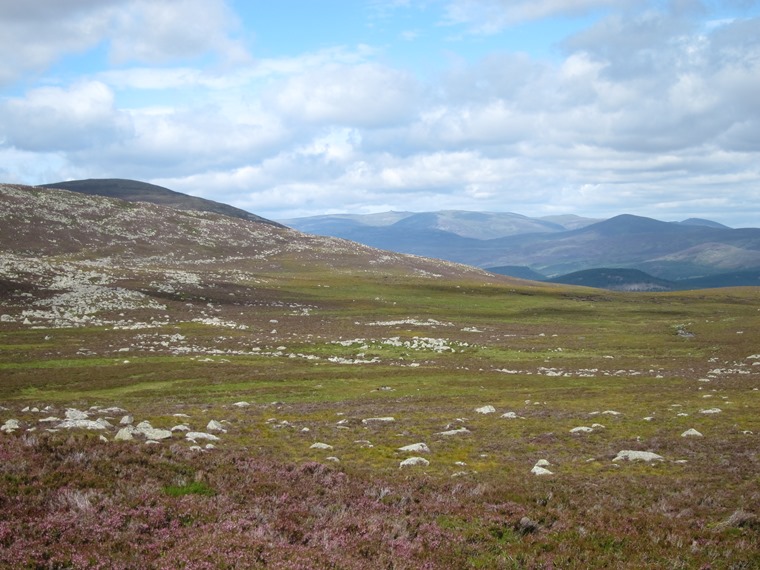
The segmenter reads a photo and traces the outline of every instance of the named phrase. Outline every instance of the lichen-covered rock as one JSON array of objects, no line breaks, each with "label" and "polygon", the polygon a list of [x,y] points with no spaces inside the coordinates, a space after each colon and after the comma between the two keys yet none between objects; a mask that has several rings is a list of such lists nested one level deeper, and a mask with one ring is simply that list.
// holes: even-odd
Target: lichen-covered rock
[{"label": "lichen-covered rock", "polygon": [[436,433],[438,434],[436,435],[449,436],[453,436],[455,435],[471,433],[467,428],[463,427],[460,428]]},{"label": "lichen-covered rock", "polygon": [[583,433],[588,433],[593,432],[593,428],[586,426],[578,426],[580,427],[571,428],[570,433],[576,434]]},{"label": "lichen-covered rock", "polygon": [[417,466],[421,466],[426,467],[431,463],[427,459],[420,457],[416,457],[411,457],[404,460],[400,463],[400,468],[410,467]]},{"label": "lichen-covered rock", "polygon": [[412,444],[398,448],[398,451],[407,452],[413,452],[418,453],[420,452],[429,453],[430,451],[429,447],[424,443],[423,442]]},{"label": "lichen-covered rock", "polygon": [[333,450],[333,446],[320,442],[316,442],[310,446],[310,449]]},{"label": "lichen-covered rock", "polygon": [[114,438],[115,441],[129,441],[133,440],[133,433],[136,429],[130,425],[122,428],[118,431]]},{"label": "lichen-covered rock", "polygon": [[646,462],[659,461],[664,461],[663,457],[652,452],[629,450],[621,450],[613,460],[614,462],[623,460],[632,461],[642,461]]},{"label": "lichen-covered rock", "polygon": [[538,476],[551,475],[553,475],[553,472],[543,467],[536,465],[531,469],[531,473]]},{"label": "lichen-covered rock", "polygon": [[226,431],[223,425],[218,421],[214,420],[210,420],[207,425],[206,427],[207,431],[212,432],[210,431],[221,432],[226,432]]},{"label": "lichen-covered rock", "polygon": [[693,428],[690,428],[681,434],[681,437],[703,437],[703,434]]},{"label": "lichen-covered rock", "polygon": [[373,418],[367,418],[362,420],[362,423],[366,425],[370,424],[381,423],[390,423],[395,422],[395,417],[375,417]]},{"label": "lichen-covered rock", "polygon": [[185,433],[186,439],[195,441],[201,439],[199,440],[219,441],[220,438],[216,435],[203,432],[190,432]]},{"label": "lichen-covered rock", "polygon": [[20,429],[20,424],[19,420],[13,419],[8,419],[2,427],[0,427],[0,431],[7,433],[11,433],[19,429]]},{"label": "lichen-covered rock", "polygon": [[495,413],[496,411],[493,405],[487,405],[475,409],[476,412],[482,414],[488,414]]}]

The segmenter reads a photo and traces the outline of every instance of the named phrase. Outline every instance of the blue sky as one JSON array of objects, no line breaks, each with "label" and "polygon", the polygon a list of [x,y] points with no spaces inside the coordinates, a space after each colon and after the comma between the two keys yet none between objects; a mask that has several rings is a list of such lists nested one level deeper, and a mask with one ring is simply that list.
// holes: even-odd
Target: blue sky
[{"label": "blue sky", "polygon": [[339,212],[422,211],[449,209],[509,211],[535,216],[570,213],[600,218],[627,212],[671,221],[700,216],[736,226],[760,226],[760,3],[753,0],[284,0],[276,2],[253,0],[0,0],[0,181],[34,184],[71,179],[117,177],[138,179],[234,205],[274,219]]}]

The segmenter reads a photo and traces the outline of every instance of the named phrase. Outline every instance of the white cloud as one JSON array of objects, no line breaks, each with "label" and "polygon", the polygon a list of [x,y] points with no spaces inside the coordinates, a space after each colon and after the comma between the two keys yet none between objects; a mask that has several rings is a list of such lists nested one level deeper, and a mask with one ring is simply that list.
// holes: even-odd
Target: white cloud
[{"label": "white cloud", "polygon": [[371,63],[363,63],[356,65],[331,65],[290,77],[282,82],[271,86],[264,97],[266,104],[278,113],[292,121],[321,124],[350,125],[364,127],[382,126],[396,123],[410,117],[416,104],[418,89],[415,79],[402,71]]},{"label": "white cloud", "polygon": [[547,18],[569,15],[573,16],[604,8],[617,7],[632,3],[619,0],[449,0],[445,10],[445,22],[450,25],[466,25],[471,32],[489,34],[497,33],[505,28],[525,22]]},{"label": "white cloud", "polygon": [[3,144],[22,150],[35,151],[69,151],[100,146],[129,134],[131,130],[130,122],[125,114],[115,109],[113,93],[105,84],[93,81],[79,82],[68,89],[52,87],[34,89],[23,98],[8,99],[0,105],[0,128],[4,134]]},{"label": "white cloud", "polygon": [[249,57],[243,44],[234,38],[232,33],[238,25],[235,17],[222,0],[36,0],[27,2],[7,0],[0,3],[0,85],[8,84],[28,73],[37,73],[66,56],[95,48],[101,42],[107,42],[111,57],[118,62],[137,61],[155,64],[213,53],[226,62],[247,61]]}]

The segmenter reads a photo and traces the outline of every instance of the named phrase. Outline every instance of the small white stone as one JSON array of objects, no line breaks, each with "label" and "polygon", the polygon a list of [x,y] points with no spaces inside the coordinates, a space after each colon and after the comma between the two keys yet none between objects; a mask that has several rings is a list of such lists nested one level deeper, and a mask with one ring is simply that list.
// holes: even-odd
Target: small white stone
[{"label": "small white stone", "polygon": [[511,411],[509,412],[507,412],[501,415],[502,418],[511,419],[517,419],[518,417],[516,413]]},{"label": "small white stone", "polygon": [[334,449],[333,446],[320,442],[316,442],[310,446],[311,449],[315,449],[330,450]]},{"label": "small white stone", "polygon": [[553,472],[540,466],[536,465],[531,469],[531,473],[538,476],[549,475],[553,475]]},{"label": "small white stone", "polygon": [[427,459],[420,457],[411,457],[401,462],[399,466],[400,468],[416,466],[421,466],[426,467],[431,463]]},{"label": "small white stone", "polygon": [[367,418],[362,420],[362,423],[366,425],[374,423],[390,423],[395,422],[395,417],[376,417],[374,418]]},{"label": "small white stone", "polygon": [[713,408],[700,410],[700,413],[708,415],[721,413],[722,411],[721,409],[716,407],[717,408]]},{"label": "small white stone", "polygon": [[589,433],[594,431],[591,427],[583,426],[578,426],[580,427],[571,428],[570,433],[576,434],[581,433]]},{"label": "small white stone", "polygon": [[549,461],[545,459],[541,459],[536,462],[535,466],[542,467],[547,467],[551,465]]},{"label": "small white stone", "polygon": [[398,451],[407,452],[420,452],[429,453],[430,451],[429,447],[424,443],[423,442],[412,444],[398,448]]},{"label": "small white stone", "polygon": [[186,439],[195,441],[200,439],[203,440],[215,441],[219,441],[219,437],[215,435],[203,432],[188,432],[184,434]]},{"label": "small white stone", "polygon": [[224,432],[227,432],[226,431],[221,423],[215,420],[210,420],[205,428],[209,431]]},{"label": "small white stone", "polygon": [[613,460],[613,462],[624,460],[633,461],[643,461],[647,462],[664,460],[665,459],[661,456],[652,452],[629,450],[621,450]]},{"label": "small white stone", "polygon": [[249,402],[244,401],[240,401],[238,402],[232,404],[232,405],[239,408],[243,408],[248,407],[251,405]]},{"label": "small white stone", "polygon": [[686,431],[681,434],[681,437],[703,437],[703,434],[696,430],[697,429],[690,428],[690,429]]},{"label": "small white stone", "polygon": [[121,418],[120,422],[120,425],[129,425],[133,424],[134,420],[134,419],[132,415],[126,415]]},{"label": "small white stone", "polygon": [[475,409],[476,412],[482,414],[488,414],[495,413],[496,411],[493,405],[487,405]]},{"label": "small white stone", "polygon": [[462,434],[471,433],[467,428],[463,427],[460,428],[436,433],[439,435],[446,436],[450,436]]}]

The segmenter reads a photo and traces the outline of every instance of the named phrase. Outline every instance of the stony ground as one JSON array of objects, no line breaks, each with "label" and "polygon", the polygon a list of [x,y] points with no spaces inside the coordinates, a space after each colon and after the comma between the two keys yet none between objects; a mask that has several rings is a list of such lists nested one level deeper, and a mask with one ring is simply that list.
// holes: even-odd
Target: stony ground
[{"label": "stony ground", "polygon": [[675,294],[629,295],[518,282],[447,263],[395,255],[336,240],[318,238],[207,214],[182,213],[59,192],[5,186],[0,189],[0,429],[0,566],[19,568],[760,568],[760,445],[760,290],[749,288]]}]

